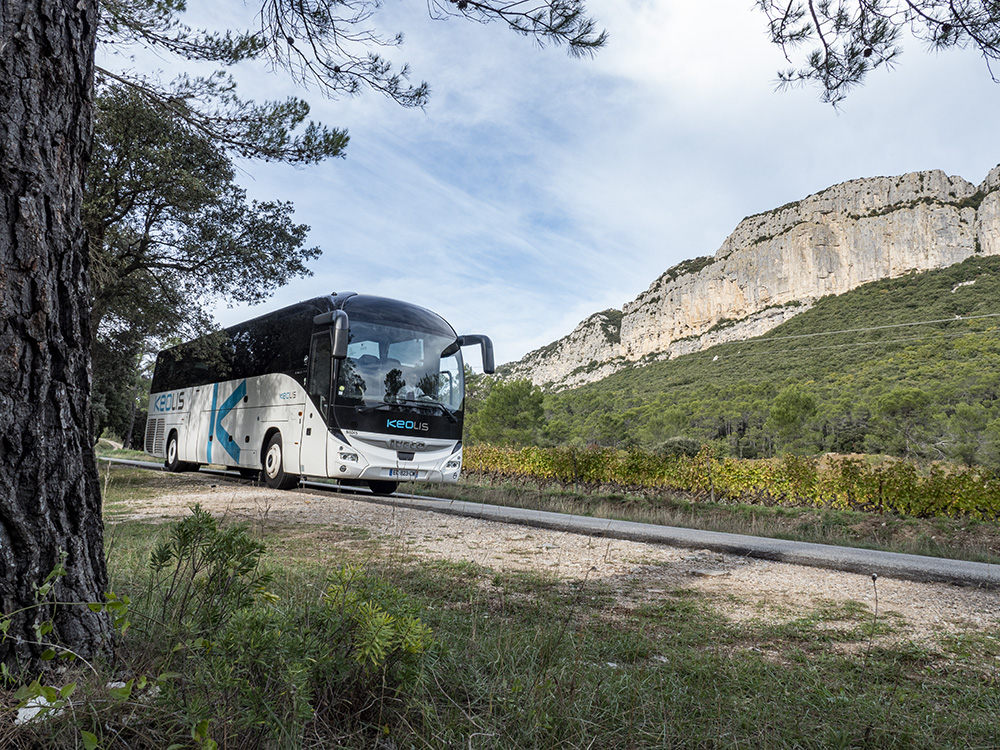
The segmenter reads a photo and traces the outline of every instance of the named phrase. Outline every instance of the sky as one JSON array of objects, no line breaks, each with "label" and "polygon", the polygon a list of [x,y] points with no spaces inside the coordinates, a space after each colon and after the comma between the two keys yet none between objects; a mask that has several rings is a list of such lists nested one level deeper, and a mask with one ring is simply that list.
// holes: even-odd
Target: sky
[{"label": "sky", "polygon": [[[225,326],[309,297],[345,290],[396,297],[434,309],[462,333],[487,333],[494,342],[498,365],[568,334],[587,315],[630,302],[668,268],[683,260],[715,253],[740,220],[851,179],[939,168],[978,185],[1000,160],[1000,90],[980,56],[971,51],[930,52],[909,38],[894,71],[877,71],[837,109],[820,102],[818,88],[775,91],[776,72],[789,64],[765,36],[766,20],[750,0],[717,0],[711,4],[668,0],[588,0],[588,10],[609,33],[609,42],[591,59],[570,57],[563,47],[541,46],[501,25],[430,19],[427,3],[387,0],[373,20],[383,32],[404,32],[404,44],[389,57],[410,64],[413,79],[431,84],[431,99],[424,109],[405,109],[375,92],[335,101],[296,87],[286,76],[249,66],[235,71],[242,95],[259,99],[307,98],[313,118],[351,133],[346,157],[302,168],[241,162],[241,182],[251,198],[291,200],[297,221],[311,226],[309,244],[323,248],[309,278],[295,280],[260,306],[217,307],[217,321]],[[222,0],[186,17],[190,25],[232,26],[247,13],[245,5]],[[468,349],[467,360],[479,370],[478,350]],[[176,63],[161,59],[160,68],[169,75]]]}]

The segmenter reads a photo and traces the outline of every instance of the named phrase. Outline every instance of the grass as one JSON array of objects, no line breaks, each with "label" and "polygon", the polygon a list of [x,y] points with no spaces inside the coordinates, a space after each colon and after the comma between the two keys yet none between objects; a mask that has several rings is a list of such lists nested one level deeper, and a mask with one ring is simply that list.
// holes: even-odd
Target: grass
[{"label": "grass", "polygon": [[[164,623],[147,619],[150,553],[170,537],[172,526],[133,521],[117,514],[109,528],[111,581],[115,593],[131,597],[133,627],[120,642],[115,661],[103,667],[108,679],[176,672],[159,694],[142,693],[109,706],[98,681],[88,686],[73,712],[16,730],[0,729],[0,745],[13,748],[81,746],[79,729],[94,731],[102,748],[207,747],[205,736],[228,748],[717,748],[990,748],[1000,736],[1000,693],[997,689],[1000,632],[995,625],[911,642],[900,615],[873,612],[864,602],[817,599],[802,611],[734,623],[723,615],[716,600],[687,586],[650,593],[639,579],[567,580],[536,572],[505,572],[470,562],[414,559],[398,539],[375,539],[362,528],[283,524],[264,517],[246,531],[266,546],[260,568],[272,597],[255,600],[235,614],[235,627],[217,626],[199,646]],[[353,644],[362,636],[344,623],[324,631],[318,609],[335,571],[349,569],[350,590],[395,618],[415,615],[431,629],[431,644],[400,673],[391,663],[369,672],[337,656],[346,633]],[[110,498],[164,491],[128,469],[114,467],[107,482]],[[323,650],[302,662],[294,658],[311,633],[324,633]],[[326,662],[355,676],[346,683]],[[303,680],[303,669],[324,679]],[[291,694],[306,696],[300,703],[288,703]]]},{"label": "grass", "polygon": [[158,461],[143,451],[118,448],[116,443],[101,437],[96,447],[96,452],[99,457],[119,458],[146,461]]},{"label": "grass", "polygon": [[434,484],[413,484],[401,491],[464,501],[696,529],[871,549],[989,563],[1000,563],[1000,527],[997,523],[967,518],[915,518],[850,510],[763,506],[690,500],[683,493],[618,494],[577,492],[511,484],[495,485],[467,477],[456,485]]},{"label": "grass", "polygon": [[995,739],[1000,700],[990,682],[990,664],[948,671],[947,644],[924,649],[907,643],[881,645],[866,655],[858,645],[866,642],[873,615],[864,605],[821,606],[779,628],[765,623],[734,625],[715,612],[711,602],[690,591],[677,591],[636,607],[623,606],[620,597],[610,597],[601,582],[571,584],[534,575],[497,574],[417,564],[391,574],[396,585],[425,606],[424,615],[442,645],[431,667],[435,678],[417,698],[422,709],[417,739],[408,731],[395,736],[398,745],[520,748],[584,747],[687,748],[789,747],[988,747]]},{"label": "grass", "polygon": [[[969,518],[917,518],[851,510],[763,506],[746,504],[693,501],[680,492],[637,494],[594,493],[508,484],[496,485],[465,475],[458,485],[414,483],[402,486],[401,491],[464,501],[679,527],[879,550],[995,564],[1000,562],[1000,523]],[[148,477],[151,473],[136,468],[128,480],[139,491],[156,491],[157,481]],[[100,450],[102,456],[149,460],[149,456],[138,451]],[[112,494],[110,503],[113,508],[116,496]]]},{"label": "grass", "polygon": [[177,477],[170,476],[140,468],[121,467],[106,463],[99,468],[102,482],[102,496],[105,509],[117,509],[128,500],[150,499],[177,487]]},{"label": "grass", "polygon": [[[608,377],[577,388],[548,393],[545,399],[548,439],[558,444],[656,448],[664,438],[677,434],[701,444],[712,444],[730,456],[767,457],[788,449],[813,453],[866,451],[949,459],[957,463],[972,461],[995,470],[1000,468],[1000,453],[989,428],[972,428],[958,415],[976,411],[987,422],[996,418],[989,408],[1000,384],[996,324],[990,319],[955,321],[956,317],[994,314],[1000,286],[1000,257],[976,257],[943,269],[873,282],[841,295],[827,297],[761,337],[731,342],[671,359],[623,369]],[[815,414],[802,422],[798,440],[787,441],[770,423],[770,413],[778,397],[791,383],[803,387],[815,401]],[[890,417],[881,410],[897,389],[919,389],[929,398],[926,413],[910,417]],[[951,320],[952,322],[907,328],[906,336],[877,327],[887,323]],[[918,445],[900,443],[901,429],[918,435]]]}]

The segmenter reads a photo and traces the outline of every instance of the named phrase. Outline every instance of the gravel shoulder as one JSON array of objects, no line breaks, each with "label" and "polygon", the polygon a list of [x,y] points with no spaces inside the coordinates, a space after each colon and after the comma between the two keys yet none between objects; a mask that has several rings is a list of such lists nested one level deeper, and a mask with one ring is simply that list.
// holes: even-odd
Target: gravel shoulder
[{"label": "gravel shoulder", "polygon": [[929,642],[949,633],[995,631],[1000,625],[1000,591],[881,578],[874,584],[869,576],[695,550],[546,530],[367,502],[347,494],[273,491],[267,488],[213,481],[212,477],[188,475],[157,497],[127,502],[127,518],[159,521],[182,516],[196,503],[216,515],[249,522],[363,528],[384,547],[421,558],[466,561],[497,571],[531,571],[568,580],[602,580],[629,608],[682,588],[698,592],[721,614],[734,621],[761,620],[771,622],[791,621],[826,606],[857,602],[875,611],[877,594],[878,614],[893,625],[889,641]]}]

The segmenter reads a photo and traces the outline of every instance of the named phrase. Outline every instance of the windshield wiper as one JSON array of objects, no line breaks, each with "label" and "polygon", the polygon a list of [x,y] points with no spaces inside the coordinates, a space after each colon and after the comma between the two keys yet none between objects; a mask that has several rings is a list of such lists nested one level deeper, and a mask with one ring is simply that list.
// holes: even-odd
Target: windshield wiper
[{"label": "windshield wiper", "polygon": [[401,404],[429,407],[436,407],[452,422],[456,422],[457,419],[453,411],[442,403],[433,399],[427,400],[408,398],[402,398],[397,402]]},{"label": "windshield wiper", "polygon": [[433,400],[425,400],[409,398],[402,398],[391,402],[387,401],[383,401],[357,408],[360,413],[366,413],[380,409],[391,408],[396,408],[402,406],[412,406],[434,408],[438,409],[450,422],[457,422],[457,418],[452,410],[440,402]]},{"label": "windshield wiper", "polygon": [[398,405],[393,402],[380,401],[376,403],[368,405],[356,407],[359,413],[367,413],[384,408],[392,408]]}]

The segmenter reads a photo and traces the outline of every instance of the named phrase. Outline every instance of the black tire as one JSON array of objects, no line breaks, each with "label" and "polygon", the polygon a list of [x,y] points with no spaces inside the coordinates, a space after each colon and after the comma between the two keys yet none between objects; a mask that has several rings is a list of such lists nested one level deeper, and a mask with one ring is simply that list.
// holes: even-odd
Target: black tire
[{"label": "black tire", "polygon": [[167,442],[166,455],[164,466],[168,472],[179,472],[185,470],[185,464],[179,460],[179,446],[176,432],[171,432]]},{"label": "black tire", "polygon": [[168,439],[166,457],[164,465],[167,471],[176,472],[180,472],[197,471],[201,465],[197,463],[181,461],[179,459],[179,446],[176,432],[172,432]]},{"label": "black tire", "polygon": [[284,490],[294,488],[298,483],[299,479],[297,475],[286,473],[283,468],[283,454],[282,441],[280,433],[275,433],[268,442],[263,461],[263,472],[266,483],[271,488]]},{"label": "black tire", "polygon": [[393,494],[398,489],[398,482],[378,480],[368,480],[368,486],[374,494],[385,495]]},{"label": "black tire", "polygon": [[248,479],[252,481],[258,481],[260,478],[260,470],[242,467],[238,469],[239,475],[243,478]]}]

